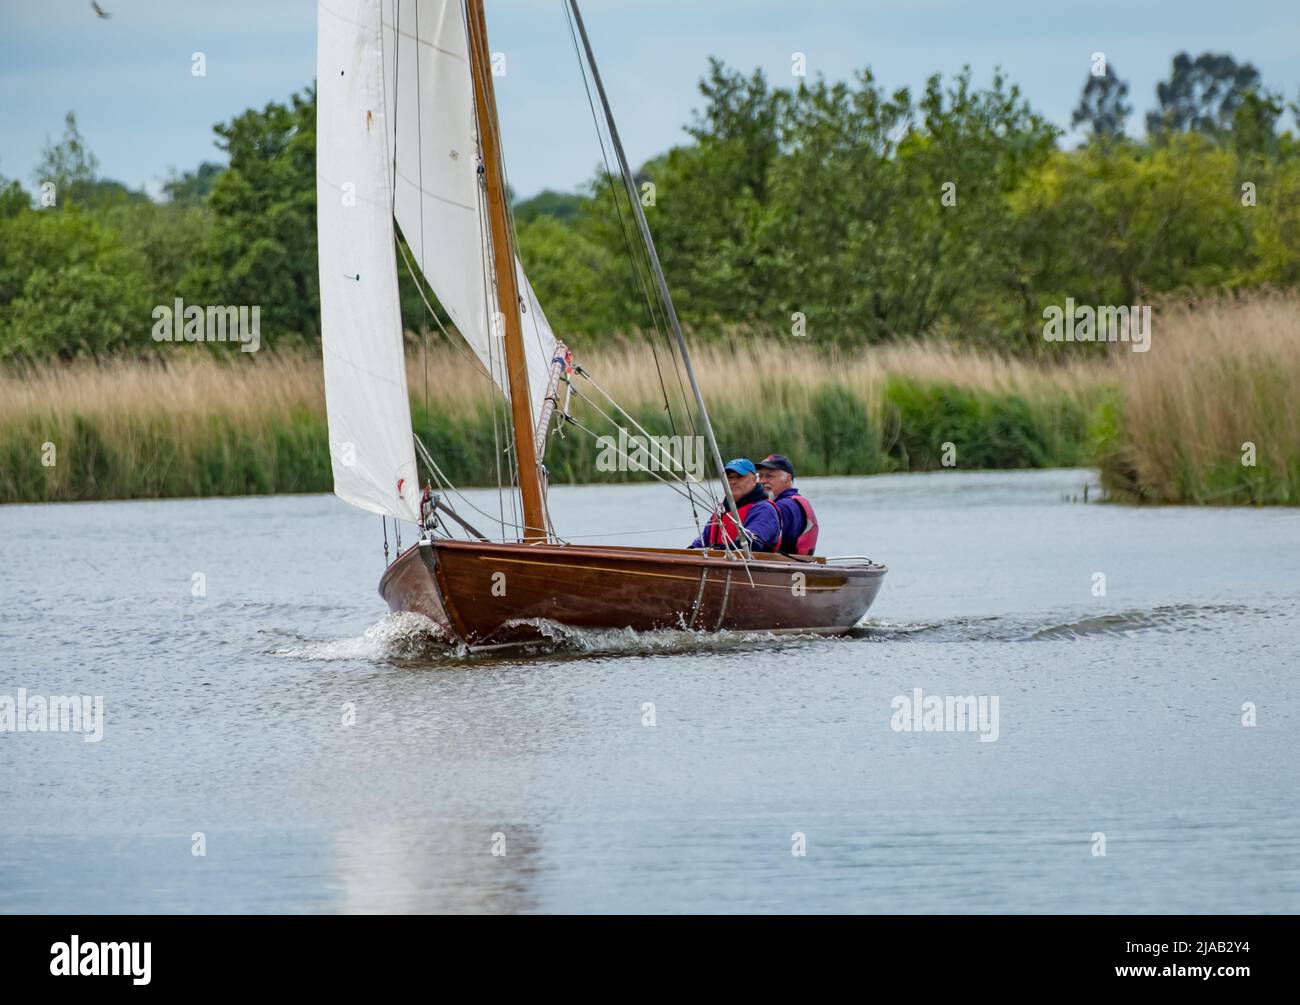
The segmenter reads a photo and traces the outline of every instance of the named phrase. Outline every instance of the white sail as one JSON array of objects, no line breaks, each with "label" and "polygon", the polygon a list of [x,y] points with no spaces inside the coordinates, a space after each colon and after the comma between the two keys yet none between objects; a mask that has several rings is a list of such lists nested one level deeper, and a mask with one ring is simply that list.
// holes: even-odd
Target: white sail
[{"label": "white sail", "polygon": [[[489,232],[481,193],[476,120],[468,51],[468,37],[460,0],[383,0],[387,125],[395,147],[394,214],[417,265],[454,324],[502,391],[509,392],[501,325],[492,323],[498,308],[487,236]],[[542,407],[556,340],[521,266],[516,263],[524,309],[521,316],[534,422]]]},{"label": "white sail", "polygon": [[320,0],[318,9],[317,114],[317,200],[322,344],[331,454],[336,495],[359,508],[417,522],[419,487],[413,444],[398,292],[392,211],[390,129],[387,124],[380,0]]}]

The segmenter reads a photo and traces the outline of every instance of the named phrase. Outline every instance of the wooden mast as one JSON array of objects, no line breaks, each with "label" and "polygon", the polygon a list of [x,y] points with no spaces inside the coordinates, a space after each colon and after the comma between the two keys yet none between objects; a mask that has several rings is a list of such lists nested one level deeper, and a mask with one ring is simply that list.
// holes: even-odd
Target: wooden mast
[{"label": "wooden mast", "polygon": [[[515,447],[523,509],[525,542],[547,540],[539,466],[534,450],[534,431],[520,310],[521,297],[518,286],[505,187],[483,0],[467,0],[467,25],[469,41],[469,56],[486,188],[488,214],[497,286],[498,308],[502,320]],[[502,330],[493,325],[494,334]]]}]

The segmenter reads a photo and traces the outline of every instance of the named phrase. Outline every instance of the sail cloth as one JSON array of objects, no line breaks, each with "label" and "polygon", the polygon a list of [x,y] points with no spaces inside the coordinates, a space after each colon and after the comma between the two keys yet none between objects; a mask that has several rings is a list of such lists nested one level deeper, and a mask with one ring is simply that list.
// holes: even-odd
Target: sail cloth
[{"label": "sail cloth", "polygon": [[[394,149],[394,214],[414,259],[444,309],[499,388],[509,394],[502,326],[494,323],[498,307],[488,235],[489,229],[479,173],[478,140],[467,31],[461,0],[382,0],[384,56],[387,76],[385,120]],[[523,303],[521,317],[533,420],[536,425],[547,389],[557,340],[517,259],[516,270]]]},{"label": "sail cloth", "polygon": [[320,0],[318,7],[317,116],[317,202],[322,345],[331,454],[336,495],[359,508],[418,522],[419,483],[414,453],[398,292],[392,211],[390,129],[386,124],[383,45],[380,0]]}]

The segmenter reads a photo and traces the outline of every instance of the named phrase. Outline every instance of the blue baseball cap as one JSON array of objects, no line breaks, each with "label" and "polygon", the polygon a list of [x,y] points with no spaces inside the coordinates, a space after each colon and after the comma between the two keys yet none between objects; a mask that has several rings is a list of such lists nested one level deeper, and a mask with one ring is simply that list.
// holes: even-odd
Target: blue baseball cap
[{"label": "blue baseball cap", "polygon": [[743,475],[757,475],[757,469],[754,463],[750,460],[746,458],[737,458],[727,462],[724,470],[728,472],[733,472]]}]

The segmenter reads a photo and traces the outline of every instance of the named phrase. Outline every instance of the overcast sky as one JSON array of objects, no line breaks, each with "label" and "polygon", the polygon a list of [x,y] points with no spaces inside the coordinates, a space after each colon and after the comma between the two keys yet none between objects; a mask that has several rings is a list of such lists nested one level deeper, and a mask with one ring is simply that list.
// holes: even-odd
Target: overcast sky
[{"label": "overcast sky", "polygon": [[[1224,52],[1257,65],[1265,81],[1294,101],[1300,88],[1300,4],[1293,0],[768,0],[583,0],[582,8],[630,158],[635,164],[684,140],[682,128],[699,102],[696,85],[712,54],[745,71],[761,65],[775,85],[791,84],[791,53],[804,52],[810,73],[841,80],[868,64],[885,87],[920,86],[930,72],[954,73],[969,62],[979,84],[1000,64],[1042,114],[1066,128],[1095,51],[1102,51],[1130,87],[1135,132],[1177,50]],[[315,61],[315,0],[99,0],[112,19],[97,19],[87,0],[0,0],[0,175],[20,178],[29,188],[40,149],[48,137],[59,137],[65,112],[73,110],[104,175],[155,191],[169,169],[190,170],[203,160],[219,160],[211,127],[249,107],[284,98],[312,81]],[[571,191],[589,177],[600,156],[560,0],[486,0],[491,46],[507,55],[507,74],[496,81],[511,183],[522,196],[548,187]],[[206,55],[207,77],[191,75],[191,54]]]}]

